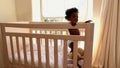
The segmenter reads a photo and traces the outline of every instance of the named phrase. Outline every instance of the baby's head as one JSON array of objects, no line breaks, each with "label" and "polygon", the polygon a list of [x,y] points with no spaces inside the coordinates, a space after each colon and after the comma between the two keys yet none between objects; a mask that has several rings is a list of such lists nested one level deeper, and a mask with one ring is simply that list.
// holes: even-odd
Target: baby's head
[{"label": "baby's head", "polygon": [[69,8],[71,9],[67,9],[65,13],[66,14],[65,18],[66,20],[67,18],[68,22],[69,20],[72,26],[75,26],[78,21],[78,9],[76,8]]}]

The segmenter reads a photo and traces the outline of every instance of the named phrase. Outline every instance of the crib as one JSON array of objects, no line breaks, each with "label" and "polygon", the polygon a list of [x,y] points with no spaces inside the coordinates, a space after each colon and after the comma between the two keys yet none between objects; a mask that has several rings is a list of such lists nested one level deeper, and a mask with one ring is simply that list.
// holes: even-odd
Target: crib
[{"label": "crib", "polygon": [[[84,51],[84,62],[82,66],[82,68],[91,68],[92,60],[92,56],[93,40],[94,24],[92,23],[84,23],[80,22],[75,26],[71,26],[69,23],[63,22],[56,23],[52,22],[30,22],[26,24],[24,23],[20,23],[20,22],[18,23],[0,23],[1,30],[2,44],[2,48],[4,60],[4,68],[77,68],[77,49],[79,45],[81,45],[85,46],[83,47]],[[68,51],[69,53],[68,43],[71,39],[73,41],[75,46],[74,47],[73,55],[72,64],[69,64],[68,61],[69,60],[67,57]],[[69,35],[68,29],[76,29],[76,28],[80,30],[80,35]],[[82,41],[82,44],[81,43]]]}]

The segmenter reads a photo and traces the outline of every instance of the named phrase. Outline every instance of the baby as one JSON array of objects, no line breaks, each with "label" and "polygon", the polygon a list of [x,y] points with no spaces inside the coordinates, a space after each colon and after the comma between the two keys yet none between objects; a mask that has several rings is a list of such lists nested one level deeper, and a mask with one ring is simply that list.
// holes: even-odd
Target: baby
[{"label": "baby", "polygon": [[[67,9],[65,13],[66,14],[65,19],[69,21],[71,22],[69,23],[73,26],[75,26],[77,24],[78,20],[78,9],[76,8],[69,8],[71,9]],[[80,35],[79,29],[68,29],[71,36],[72,35]],[[92,21],[90,20],[86,21],[84,22],[86,23],[90,23]]]},{"label": "baby", "polygon": [[[67,20],[71,22],[69,23],[73,26],[75,26],[77,24],[78,20],[78,9],[76,8],[69,8],[71,9],[67,9],[65,13],[66,14],[65,19],[67,19]],[[77,59],[78,61],[84,58],[81,57],[84,55],[84,50],[82,48],[78,48],[77,58],[78,57]],[[80,35],[79,29],[68,29],[68,30],[71,36],[72,35]],[[72,53],[73,55],[73,43],[72,41],[69,45],[69,47],[71,50],[69,54],[68,55],[68,56],[71,60],[73,57]],[[84,23],[90,23],[92,21],[90,20],[89,20]],[[77,64],[79,68],[80,68],[82,67],[78,64]]]}]

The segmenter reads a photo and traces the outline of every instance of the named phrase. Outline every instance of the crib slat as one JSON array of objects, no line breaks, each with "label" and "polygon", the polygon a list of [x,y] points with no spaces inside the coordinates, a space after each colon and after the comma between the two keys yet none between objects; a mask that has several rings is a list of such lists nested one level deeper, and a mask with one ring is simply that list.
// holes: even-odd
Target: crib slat
[{"label": "crib slat", "polygon": [[31,37],[29,37],[30,44],[30,48],[31,58],[31,68],[34,68],[35,66],[34,59],[34,55],[32,42],[33,42]]},{"label": "crib slat", "polygon": [[25,37],[22,37],[23,45],[24,56],[24,60],[25,66],[27,68],[28,62],[27,61],[27,57],[26,48],[25,41]]},{"label": "crib slat", "polygon": [[50,68],[49,59],[49,48],[48,43],[48,39],[46,37],[45,41],[45,45],[46,53],[46,68]]},{"label": "crib slat", "polygon": [[64,40],[64,48],[63,55],[64,53],[63,58],[63,68],[67,68],[67,46],[68,48],[67,44],[67,40]]},{"label": "crib slat", "polygon": [[12,36],[10,36],[10,42],[12,54],[12,63],[15,64],[15,58],[14,53],[13,42]]},{"label": "crib slat", "polygon": [[41,61],[42,63],[41,58],[41,44],[40,46],[41,42],[40,44],[40,38],[37,38],[37,43],[38,55],[38,68],[42,68],[42,64]]},{"label": "crib slat", "polygon": [[22,63],[20,59],[21,58],[20,56],[20,52],[19,45],[20,47],[18,40],[19,42],[19,40],[17,35],[16,40],[17,50],[18,60],[18,64],[20,67]]},{"label": "crib slat", "polygon": [[73,68],[77,68],[77,53],[78,51],[77,52],[78,48],[77,44],[78,46],[78,41],[74,41],[73,45],[74,43],[73,49],[74,47],[73,54]]},{"label": "crib slat", "polygon": [[54,68],[58,68],[58,50],[57,39],[54,39]]}]

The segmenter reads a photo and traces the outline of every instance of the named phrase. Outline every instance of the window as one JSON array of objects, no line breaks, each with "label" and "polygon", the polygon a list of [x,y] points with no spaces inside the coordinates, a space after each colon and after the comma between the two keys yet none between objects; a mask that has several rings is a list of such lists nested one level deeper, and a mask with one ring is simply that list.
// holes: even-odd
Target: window
[{"label": "window", "polygon": [[65,10],[69,8],[75,7],[79,9],[79,21],[83,21],[85,20],[92,19],[92,9],[93,11],[92,7],[93,1],[91,0],[32,0],[32,4],[33,16],[33,21],[47,21],[47,22],[51,21],[49,22],[53,21],[51,22],[58,21],[67,21],[64,19],[65,15]]}]

